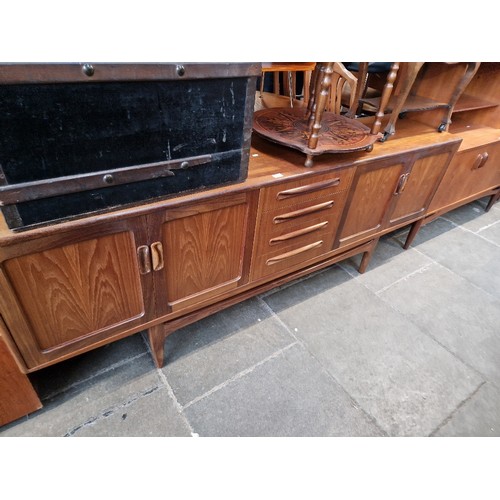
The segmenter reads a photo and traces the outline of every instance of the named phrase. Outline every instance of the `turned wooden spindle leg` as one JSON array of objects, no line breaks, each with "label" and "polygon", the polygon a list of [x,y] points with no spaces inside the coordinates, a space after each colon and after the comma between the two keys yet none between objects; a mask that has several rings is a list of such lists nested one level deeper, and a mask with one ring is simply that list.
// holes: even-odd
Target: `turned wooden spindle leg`
[{"label": "turned wooden spindle leg", "polygon": [[357,84],[356,89],[354,96],[353,102],[351,103],[349,111],[346,113],[346,117],[351,118],[355,118],[355,114],[360,114],[362,110],[362,105],[360,101],[363,96],[367,84],[368,70],[368,62],[360,62],[358,68]]},{"label": "turned wooden spindle leg", "polygon": [[[314,113],[312,115],[312,124],[309,130],[310,134],[309,139],[307,144],[308,148],[312,150],[316,148],[318,143],[322,117],[325,109],[331,85],[332,80],[331,76],[333,72],[334,63],[323,63],[322,65],[319,82],[316,86],[316,93]],[[305,166],[309,167],[312,166],[312,155],[308,154]]]},{"label": "turned wooden spindle leg", "polygon": [[309,98],[307,101],[307,105],[306,118],[308,121],[313,112],[315,106],[316,90],[316,85],[318,81],[318,77],[321,70],[320,63],[317,63],[313,71],[310,79],[309,88]]},{"label": "turned wooden spindle leg", "polygon": [[395,80],[397,76],[399,68],[399,62],[394,62],[391,66],[390,70],[387,76],[386,82],[383,89],[378,110],[377,111],[374,122],[372,126],[371,133],[376,136],[380,130],[387,105],[392,94],[393,89]]}]

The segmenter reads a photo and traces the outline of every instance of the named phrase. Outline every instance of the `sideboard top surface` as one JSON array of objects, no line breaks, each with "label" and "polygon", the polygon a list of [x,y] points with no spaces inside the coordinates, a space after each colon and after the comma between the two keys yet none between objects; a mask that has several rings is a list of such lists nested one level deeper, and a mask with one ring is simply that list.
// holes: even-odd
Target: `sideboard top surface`
[{"label": "sideboard top surface", "polygon": [[17,232],[10,230],[0,214],[0,247],[7,246],[30,239],[73,230],[80,227],[114,221],[122,218],[148,214],[159,209],[170,209],[184,204],[200,202],[216,197],[257,189],[289,179],[295,179],[357,165],[362,165],[398,155],[406,154],[433,146],[462,140],[455,135],[435,132],[399,139],[392,139],[384,143],[376,143],[372,151],[342,154],[326,154],[318,157],[312,169],[303,167],[304,154],[269,142],[254,135],[250,152],[248,178],[243,182],[197,192],[184,193],[164,199],[94,215],[86,216],[53,224]]}]

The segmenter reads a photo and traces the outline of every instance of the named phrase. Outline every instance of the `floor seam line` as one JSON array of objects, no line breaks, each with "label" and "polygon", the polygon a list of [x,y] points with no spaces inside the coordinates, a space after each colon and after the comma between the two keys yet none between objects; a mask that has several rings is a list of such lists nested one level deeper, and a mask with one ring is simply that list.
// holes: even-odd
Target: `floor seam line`
[{"label": "floor seam line", "polygon": [[261,299],[265,306],[290,333],[296,340],[296,343],[302,346],[321,367],[334,381],[341,389],[344,392],[355,408],[359,408],[371,423],[374,424],[377,429],[382,432],[383,435],[388,436],[387,432],[379,425],[375,418],[364,409],[360,403],[356,401],[346,389],[324,365],[310,350],[307,345],[303,340],[298,338],[275,312],[263,299]]},{"label": "floor seam line", "polygon": [[487,383],[486,381],[482,381],[470,395],[458,404],[454,410],[429,434],[429,437],[434,437],[437,432],[448,423],[459,410],[461,408],[476,395],[483,385]]},{"label": "floor seam line", "polygon": [[416,270],[411,272],[405,276],[401,278],[397,279],[397,280],[390,284],[385,286],[379,290],[375,291],[374,294],[378,296],[393,286],[401,282],[405,281],[415,275],[424,273],[425,272],[436,263],[433,261],[434,262],[430,262]]},{"label": "floor seam line", "polygon": [[[182,407],[177,398],[165,374],[161,368],[156,368],[156,371],[161,381],[165,387],[168,395],[171,399],[173,403],[176,410],[181,417],[184,421],[188,428],[188,429],[192,436],[197,436],[189,421],[183,412]],[[150,355],[153,357],[153,354],[151,350],[151,346],[149,344],[143,336],[143,340]]]},{"label": "floor seam line", "polygon": [[478,376],[484,379],[488,379],[488,377],[479,371],[474,367],[464,360],[444,344],[413,321],[411,317],[396,307],[391,302],[387,301],[381,297],[387,305],[399,314],[412,323],[412,325],[416,328],[423,334],[432,340],[441,347],[452,356],[462,363],[466,367],[472,371]]},{"label": "floor seam line", "polygon": [[495,246],[500,248],[500,245],[488,239],[480,234],[479,233],[480,231],[498,223],[500,221],[496,221],[495,223],[489,225],[482,228],[476,232],[469,229],[460,224],[458,224],[450,220],[443,216],[440,217],[440,218],[454,226],[456,228],[458,228],[467,233],[469,233],[478,237],[484,241],[486,241],[491,244]]},{"label": "floor seam line", "polygon": [[186,404],[182,406],[182,411],[183,411],[202,400],[206,398],[238,380],[251,373],[256,369],[269,361],[278,357],[292,347],[298,344],[300,342],[296,341],[291,344],[274,352],[274,353],[248,368],[239,372],[223,382],[215,386],[201,395],[195,398]]},{"label": "floor seam line", "polygon": [[124,402],[119,403],[109,407],[101,411],[97,416],[89,418],[84,422],[78,426],[74,427],[65,434],[64,437],[70,437],[72,436],[81,429],[86,427],[111,416],[121,409],[129,406],[140,399],[158,390],[162,390],[160,386],[156,385],[145,390],[135,393],[127,398]]},{"label": "floor seam line", "polygon": [[61,390],[53,392],[48,395],[43,397],[43,401],[48,401],[58,396],[62,395],[75,388],[95,378],[112,370],[119,368],[124,365],[137,359],[149,353],[144,352],[128,358],[117,362],[98,371],[94,373],[90,376],[86,378],[76,382]]}]

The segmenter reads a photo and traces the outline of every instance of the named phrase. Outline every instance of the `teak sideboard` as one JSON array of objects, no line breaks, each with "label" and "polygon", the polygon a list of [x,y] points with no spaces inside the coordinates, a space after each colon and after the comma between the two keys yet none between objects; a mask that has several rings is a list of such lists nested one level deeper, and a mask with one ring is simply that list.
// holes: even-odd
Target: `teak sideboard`
[{"label": "teak sideboard", "polygon": [[[399,228],[412,225],[407,246],[422,224],[453,208],[485,196],[496,202],[500,188],[500,63],[483,63],[454,109],[448,131],[437,132],[431,110],[412,114],[399,120],[396,134],[383,143],[376,143],[370,152],[323,155],[308,170],[301,153],[254,136],[249,151],[248,176],[244,181],[183,193],[15,232],[0,218],[0,426],[38,409],[41,405],[26,374],[147,329],[156,366],[163,366],[165,338],[177,329],[253,296],[357,254],[363,254],[359,272],[364,272],[380,237]],[[421,91],[434,95],[445,90],[449,72],[457,69],[436,63],[419,83]]]}]

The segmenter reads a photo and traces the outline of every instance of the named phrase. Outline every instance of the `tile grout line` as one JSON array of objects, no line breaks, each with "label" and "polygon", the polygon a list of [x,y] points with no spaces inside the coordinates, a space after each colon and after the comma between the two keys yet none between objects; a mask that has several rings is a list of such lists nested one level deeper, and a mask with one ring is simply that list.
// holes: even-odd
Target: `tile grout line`
[{"label": "tile grout line", "polygon": [[486,229],[487,229],[498,224],[500,224],[500,219],[492,223],[482,227],[477,230],[476,233],[479,233]]},{"label": "tile grout line", "polygon": [[296,341],[287,346],[275,352],[257,363],[246,369],[234,375],[222,383],[215,386],[211,389],[203,394],[195,398],[183,406],[182,410],[186,409],[227,386],[252,372],[257,368],[271,360],[276,358],[280,356],[292,347],[298,344],[300,342]]},{"label": "tile grout line", "polygon": [[98,371],[94,373],[90,376],[86,378],[73,383],[63,389],[57,390],[49,394],[43,398],[43,401],[47,401],[57,396],[59,396],[76,387],[82,384],[91,380],[96,377],[106,373],[109,371],[114,370],[147,354],[147,351],[125,359],[117,362]]},{"label": "tile grout line", "polygon": [[478,233],[481,231],[496,224],[500,221],[496,221],[496,222],[486,226],[482,228],[476,232],[469,229],[460,224],[458,224],[443,216],[439,217],[445,221],[449,223],[455,228],[461,229],[463,231],[472,234],[489,243],[495,246],[500,248],[500,245],[488,239],[480,234]]},{"label": "tile grout line", "polygon": [[312,273],[306,275],[292,280],[277,287],[273,288],[258,295],[257,297],[267,297],[286,289],[292,286],[312,278],[329,270],[335,267],[340,263],[335,263],[330,266],[316,271]]},{"label": "tile grout line", "polygon": [[488,380],[488,377],[482,373],[477,369],[464,360],[456,353],[450,350],[447,346],[442,343],[432,335],[415,323],[410,316],[409,316],[403,311],[394,306],[395,305],[391,302],[386,301],[383,297],[380,297],[381,300],[392,309],[409,321],[422,333],[426,336],[432,340],[441,347],[452,356],[477,375]]},{"label": "tile grout line", "polygon": [[461,408],[476,395],[483,385],[487,383],[486,381],[482,381],[478,386],[469,396],[459,403],[456,407],[429,435],[429,437],[434,437],[437,432],[448,423],[459,410]]},{"label": "tile grout line", "polygon": [[126,400],[126,401],[110,407],[100,412],[96,417],[92,417],[87,420],[81,424],[69,430],[63,437],[70,437],[72,436],[81,429],[111,416],[116,413],[120,409],[128,407],[136,401],[151,394],[156,391],[162,389],[158,386],[155,386],[139,393],[135,393]]},{"label": "tile grout line", "polygon": [[405,281],[415,275],[424,273],[430,268],[437,263],[433,261],[426,264],[420,268],[407,274],[407,275],[403,277],[398,279],[392,283],[383,287],[377,291],[373,292],[376,296],[378,296],[393,286],[404,281]]},{"label": "tile grout line", "polygon": [[271,317],[275,319],[293,338],[295,341],[295,343],[299,343],[302,344],[301,340],[300,340],[290,328],[284,322],[267,303],[261,296],[257,296],[258,301],[260,302],[262,307],[267,310],[268,313],[270,313]]},{"label": "tile grout line", "polygon": [[[381,299],[395,311],[407,319],[426,336],[435,342],[445,350],[477,375],[488,380],[486,376],[468,363],[434,337],[414,323],[411,318],[407,316],[404,312],[399,310],[390,302],[385,301],[381,295],[381,294],[397,283],[401,282],[411,277],[424,272],[431,268],[434,264],[442,268],[451,273],[458,278],[473,286],[477,289],[487,293],[491,297],[496,300],[498,299],[488,292],[487,292],[465,278],[457,274],[440,263],[416,248],[412,247],[416,252],[432,261],[419,269],[410,273],[406,276],[397,280],[393,283],[376,292],[375,292],[368,287],[361,281],[360,282],[368,291]],[[357,278],[353,276],[355,280]]]},{"label": "tile grout line", "polygon": [[356,401],[346,389],[336,378],[308,348],[306,344],[302,340],[297,338],[295,335],[268,304],[259,296],[258,298],[262,301],[263,305],[271,314],[296,340],[296,341],[293,345],[297,344],[303,347],[309,354],[322,368],[327,374],[341,389],[347,396],[354,408],[359,409],[367,418],[384,436],[388,436],[387,432],[379,425],[375,417],[374,417],[366,411],[358,401]]},{"label": "tile grout line", "polygon": [[[165,374],[161,368],[156,368],[157,373],[161,381],[165,387],[170,398],[172,399],[174,406],[179,414],[184,420],[187,426],[189,431],[193,437],[198,437],[191,425],[191,424],[183,412],[182,406],[179,402]],[[149,342],[146,341],[145,337],[141,334],[142,339],[151,357],[153,356]]]},{"label": "tile grout line", "polygon": [[454,271],[442,263],[435,260],[416,248],[414,248],[417,252],[426,257],[431,259],[437,266],[442,268],[451,273],[459,279],[467,282],[471,286],[476,289],[486,294],[490,297],[496,301],[500,299],[488,290],[482,288],[465,277],[458,274]]}]

